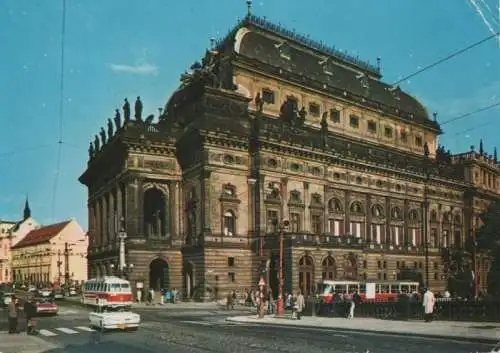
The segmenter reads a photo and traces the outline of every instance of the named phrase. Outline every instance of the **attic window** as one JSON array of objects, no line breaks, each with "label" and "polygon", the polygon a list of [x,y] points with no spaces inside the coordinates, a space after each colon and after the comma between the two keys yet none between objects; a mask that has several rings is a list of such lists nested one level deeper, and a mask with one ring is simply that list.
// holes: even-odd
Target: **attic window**
[{"label": "attic window", "polygon": [[367,126],[368,132],[372,133],[376,133],[377,131],[377,125],[375,121],[368,121],[368,125]]},{"label": "attic window", "polygon": [[330,62],[328,58],[325,58],[320,61],[319,62],[319,63],[322,67],[324,73],[328,75],[333,75]]},{"label": "attic window", "polygon": [[269,89],[263,89],[262,92],[262,98],[265,103],[270,104],[274,104],[275,102],[275,92]]},{"label": "attic window", "polygon": [[281,57],[282,58],[288,60],[292,59],[291,58],[290,51],[290,46],[285,42],[280,42],[282,43],[275,44],[275,46],[278,50]]},{"label": "attic window", "polygon": [[389,92],[390,92],[394,99],[399,101],[400,99],[400,91],[401,91],[399,86],[394,86],[390,88],[389,87]]},{"label": "attic window", "polygon": [[340,123],[340,111],[336,109],[330,109],[330,120],[335,123]]},{"label": "attic window", "polygon": [[320,106],[318,104],[314,103],[310,103],[309,106],[309,112],[312,116],[317,117],[320,115]]},{"label": "attic window", "polygon": [[350,126],[353,128],[357,128],[355,129],[359,128],[359,117],[355,115],[350,115]]}]

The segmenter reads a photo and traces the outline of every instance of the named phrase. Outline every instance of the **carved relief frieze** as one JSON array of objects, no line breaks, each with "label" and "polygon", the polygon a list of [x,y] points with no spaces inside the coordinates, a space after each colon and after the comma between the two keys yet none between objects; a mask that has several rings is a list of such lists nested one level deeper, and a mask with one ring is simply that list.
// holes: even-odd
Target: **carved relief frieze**
[{"label": "carved relief frieze", "polygon": [[144,159],[143,162],[143,168],[155,170],[175,170],[175,162],[172,160],[166,160],[148,159]]}]

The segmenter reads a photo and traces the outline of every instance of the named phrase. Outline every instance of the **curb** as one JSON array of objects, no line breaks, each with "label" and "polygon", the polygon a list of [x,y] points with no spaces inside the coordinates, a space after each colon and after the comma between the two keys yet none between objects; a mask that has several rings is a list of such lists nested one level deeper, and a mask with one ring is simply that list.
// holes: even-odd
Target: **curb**
[{"label": "curb", "polygon": [[250,324],[256,325],[260,324],[283,328],[304,328],[328,330],[338,332],[351,332],[363,334],[388,335],[407,337],[427,338],[431,339],[452,340],[464,342],[484,344],[497,344],[500,340],[500,339],[472,337],[469,338],[461,336],[431,334],[425,334],[401,332],[393,332],[381,331],[366,329],[350,329],[338,327],[319,327],[311,325],[290,325],[278,323],[266,322],[256,322],[236,320],[230,317],[225,319],[226,321],[235,323]]}]

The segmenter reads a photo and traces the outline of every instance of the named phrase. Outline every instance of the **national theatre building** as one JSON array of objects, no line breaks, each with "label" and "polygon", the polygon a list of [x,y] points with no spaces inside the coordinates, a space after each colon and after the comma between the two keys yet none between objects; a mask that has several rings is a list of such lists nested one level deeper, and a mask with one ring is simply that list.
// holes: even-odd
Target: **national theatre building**
[{"label": "national theatre building", "polygon": [[[89,239],[88,261],[90,277],[114,273],[119,259],[118,232],[125,231],[125,273],[133,283],[142,282],[145,288],[177,288],[188,297],[206,298],[210,293],[221,296],[229,290],[241,291],[256,286],[261,274],[276,292],[279,261],[279,232],[283,230],[284,242],[283,265],[286,291],[301,289],[308,294],[321,279],[398,281],[406,270],[415,273],[436,292],[445,290],[452,252],[463,250],[480,222],[478,217],[499,194],[500,181],[496,155],[484,153],[482,145],[463,154],[452,154],[437,143],[442,132],[434,114],[430,115],[419,101],[398,87],[383,82],[379,65],[374,66],[250,14],[222,40],[214,42],[203,58],[182,75],[180,85],[157,116],[144,117],[139,96],[132,110],[128,101],[90,145],[87,169],[79,179],[88,189]],[[480,287],[484,289],[489,260],[475,255],[473,267]]]}]

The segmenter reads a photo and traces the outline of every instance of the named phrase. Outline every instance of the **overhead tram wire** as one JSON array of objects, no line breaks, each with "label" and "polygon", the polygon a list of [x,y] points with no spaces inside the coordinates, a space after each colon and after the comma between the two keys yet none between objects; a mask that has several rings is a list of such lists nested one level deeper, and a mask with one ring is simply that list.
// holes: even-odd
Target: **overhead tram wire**
[{"label": "overhead tram wire", "polygon": [[63,135],[63,128],[64,106],[64,91],[65,53],[66,22],[66,0],[62,0],[62,15],[61,38],[60,72],[60,83],[59,92],[60,96],[59,103],[59,117],[58,142],[58,147],[56,165],[56,171],[55,176],[52,196],[51,215],[54,220],[55,214],[55,210],[60,171],[61,159],[62,155]]},{"label": "overhead tram wire", "polygon": [[445,120],[444,122],[440,123],[440,125],[444,125],[470,116],[481,112],[487,111],[500,106],[500,101],[490,105],[480,108],[470,112],[459,115],[451,119]]},{"label": "overhead tram wire", "polygon": [[[416,71],[406,76],[391,84],[393,87],[409,79],[419,75],[431,69],[452,59],[459,56],[492,39],[500,36],[500,32],[497,32],[486,37],[464,48],[458,50]],[[341,112],[345,110],[350,107],[354,106],[354,104],[349,104],[342,108]]]}]

